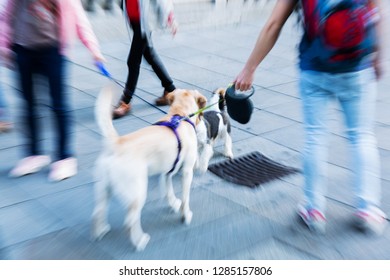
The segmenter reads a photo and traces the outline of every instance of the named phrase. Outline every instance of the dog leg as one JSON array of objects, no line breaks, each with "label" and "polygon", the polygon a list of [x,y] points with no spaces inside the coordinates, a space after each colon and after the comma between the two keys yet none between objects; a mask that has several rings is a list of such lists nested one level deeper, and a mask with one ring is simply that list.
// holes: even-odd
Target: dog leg
[{"label": "dog leg", "polygon": [[105,179],[101,178],[95,184],[95,207],[92,216],[93,223],[91,236],[95,240],[99,240],[103,238],[110,230],[110,226],[107,222],[107,216],[108,202],[110,194],[109,191],[108,183]]},{"label": "dog leg", "polygon": [[136,251],[140,251],[144,250],[150,239],[150,235],[144,232],[141,225],[141,213],[144,203],[145,202],[139,201],[134,201],[128,208],[128,212],[126,216],[125,223],[125,227],[129,229],[129,238],[131,242],[135,247]]},{"label": "dog leg", "polygon": [[225,137],[224,150],[224,156],[230,159],[233,159],[232,145],[232,141],[231,137],[229,133],[226,133]]},{"label": "dog leg", "polygon": [[177,198],[174,192],[172,181],[172,175],[161,175],[165,177],[164,178],[165,183],[167,200],[169,205],[174,212],[177,213],[179,212],[182,202],[181,200]]},{"label": "dog leg", "polygon": [[191,222],[193,214],[189,207],[190,191],[191,185],[193,178],[193,169],[191,168],[186,168],[183,166],[182,180],[183,192],[181,211],[182,217],[182,221],[188,226]]},{"label": "dog leg", "polygon": [[[149,234],[145,233],[142,228],[141,223],[141,212],[144,206],[146,200],[147,194],[147,186],[148,182],[147,177],[141,170],[138,170],[138,178],[131,182],[133,190],[132,192],[127,192],[128,188],[129,180],[122,184],[117,187],[121,189],[122,200],[125,204],[127,209],[127,214],[124,222],[125,226],[129,231],[129,238],[131,242],[135,247],[137,251],[143,251],[150,239]],[[135,178],[132,175],[131,178]]]},{"label": "dog leg", "polygon": [[213,155],[213,151],[212,144],[210,143],[206,144],[204,144],[202,152],[200,156],[200,160],[199,169],[201,173],[205,173],[206,172],[208,168],[209,162]]}]

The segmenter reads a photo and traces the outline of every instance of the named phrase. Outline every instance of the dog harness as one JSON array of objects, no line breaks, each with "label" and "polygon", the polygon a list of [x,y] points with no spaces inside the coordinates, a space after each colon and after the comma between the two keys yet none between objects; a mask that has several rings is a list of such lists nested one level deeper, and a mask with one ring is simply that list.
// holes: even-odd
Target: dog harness
[{"label": "dog harness", "polygon": [[180,153],[182,148],[181,141],[177,131],[177,129],[180,124],[182,120],[184,120],[191,124],[195,131],[195,126],[191,120],[189,118],[177,115],[173,115],[169,121],[164,121],[158,122],[153,125],[156,125],[165,126],[171,129],[175,135],[178,143],[178,153],[173,166],[169,172],[167,173],[171,173],[175,168],[179,160]]}]

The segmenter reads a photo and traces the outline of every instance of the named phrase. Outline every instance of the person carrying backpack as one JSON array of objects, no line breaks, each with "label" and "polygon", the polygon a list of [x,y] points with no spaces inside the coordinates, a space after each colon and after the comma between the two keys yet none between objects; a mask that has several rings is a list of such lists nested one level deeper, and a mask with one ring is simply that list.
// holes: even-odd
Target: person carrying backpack
[{"label": "person carrying backpack", "polygon": [[234,81],[236,89],[246,91],[252,86],[255,70],[274,46],[285,22],[298,6],[303,20],[303,33],[299,47],[299,85],[303,108],[305,139],[303,154],[303,171],[304,175],[303,200],[298,206],[298,214],[310,229],[316,232],[325,233],[326,223],[327,155],[328,151],[327,122],[330,101],[336,98],[341,106],[345,120],[347,137],[351,150],[351,168],[354,173],[353,189],[356,197],[355,204],[356,209],[353,218],[359,228],[378,234],[382,234],[387,223],[385,213],[380,209],[381,197],[380,160],[374,131],[377,82],[382,72],[380,65],[380,37],[381,9],[379,0],[278,0],[270,17],[260,33],[253,50],[245,65]]}]

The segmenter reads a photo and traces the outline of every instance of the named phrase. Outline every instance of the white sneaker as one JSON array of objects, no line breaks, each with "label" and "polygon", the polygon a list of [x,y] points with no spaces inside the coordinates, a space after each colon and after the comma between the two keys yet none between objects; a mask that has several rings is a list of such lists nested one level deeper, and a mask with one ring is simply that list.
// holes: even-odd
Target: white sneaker
[{"label": "white sneaker", "polygon": [[356,224],[358,228],[364,231],[371,232],[377,235],[382,235],[388,223],[386,215],[383,211],[376,207],[370,207],[367,209],[360,209],[356,211],[354,215]]},{"label": "white sneaker", "polygon": [[50,156],[39,155],[37,156],[31,156],[24,158],[18,162],[16,166],[10,171],[9,176],[14,178],[19,177],[38,172],[39,171],[46,166],[50,164]]},{"label": "white sneaker", "polygon": [[314,209],[309,209],[309,210],[305,207],[303,205],[299,204],[297,213],[302,220],[311,231],[321,234],[325,234],[326,230],[326,220],[325,216],[320,210]]},{"label": "white sneaker", "polygon": [[51,170],[49,174],[49,181],[54,182],[62,181],[63,180],[73,176],[77,174],[77,159],[72,157],[57,161],[51,164]]}]

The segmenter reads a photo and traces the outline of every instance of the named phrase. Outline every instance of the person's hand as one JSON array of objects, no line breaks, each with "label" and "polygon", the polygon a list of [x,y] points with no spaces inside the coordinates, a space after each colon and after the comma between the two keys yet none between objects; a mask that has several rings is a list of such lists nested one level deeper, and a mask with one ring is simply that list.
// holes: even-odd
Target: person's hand
[{"label": "person's hand", "polygon": [[107,61],[106,60],[102,55],[103,54],[95,54],[93,57],[95,64],[101,62],[99,63],[103,63]]},{"label": "person's hand", "polygon": [[95,66],[97,67],[101,74],[109,78],[111,77],[111,75],[107,69],[102,61],[95,61]]},{"label": "person's hand", "polygon": [[168,26],[170,29],[172,36],[175,36],[177,32],[178,26],[178,24],[174,16],[173,12],[171,12],[168,17]]},{"label": "person's hand", "polygon": [[375,73],[377,81],[378,80],[382,77],[383,73],[383,66],[380,58],[379,57],[378,55],[374,60],[373,62],[373,66]]},{"label": "person's hand", "polygon": [[233,82],[235,85],[236,90],[245,91],[249,90],[252,86],[254,78],[254,73],[253,71],[249,71],[247,68],[243,68],[243,69]]},{"label": "person's hand", "polygon": [[173,20],[172,25],[171,23],[170,28],[172,36],[175,36],[177,32],[178,26],[178,24],[176,20]]}]

